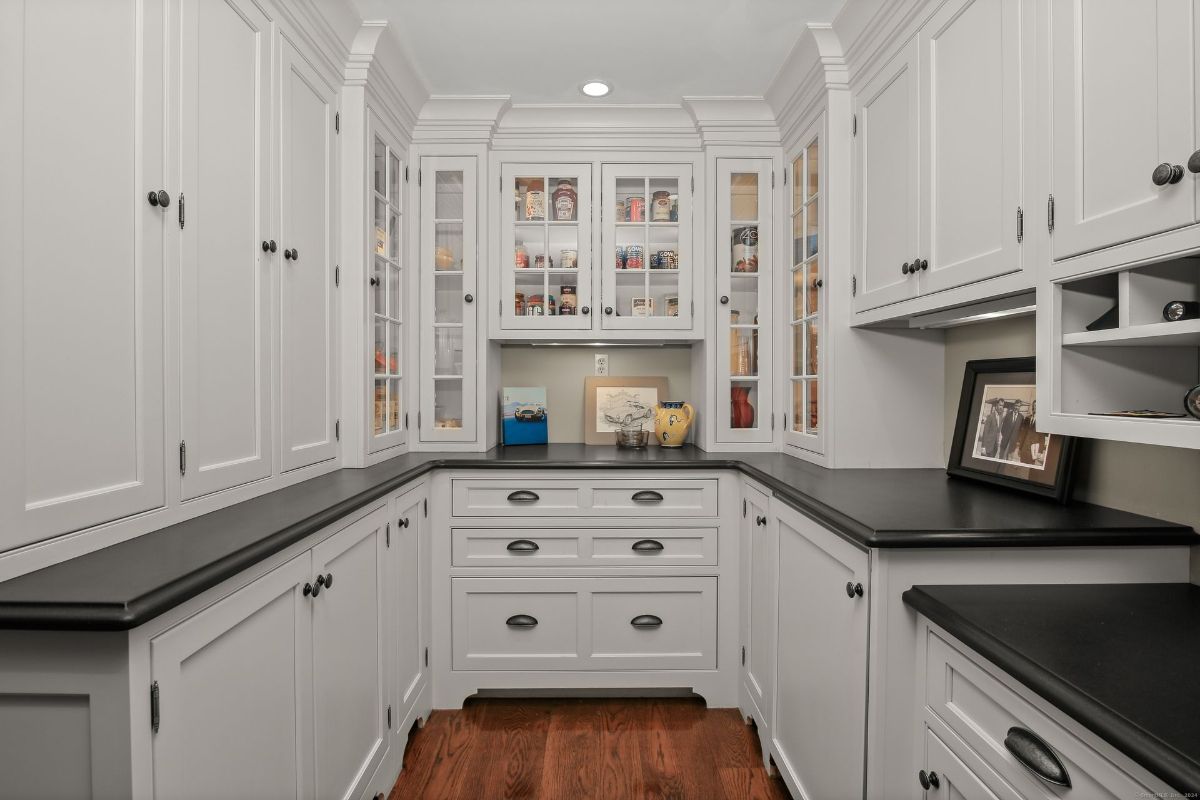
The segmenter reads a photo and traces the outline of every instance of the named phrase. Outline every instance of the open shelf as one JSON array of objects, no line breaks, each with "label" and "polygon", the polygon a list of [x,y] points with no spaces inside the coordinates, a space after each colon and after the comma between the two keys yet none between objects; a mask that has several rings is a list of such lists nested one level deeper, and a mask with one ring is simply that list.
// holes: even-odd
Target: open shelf
[{"label": "open shelf", "polygon": [[1191,347],[1200,346],[1200,319],[1172,322],[1160,322],[1094,331],[1087,331],[1063,334],[1062,345],[1071,347],[1092,346],[1170,347],[1175,346]]}]

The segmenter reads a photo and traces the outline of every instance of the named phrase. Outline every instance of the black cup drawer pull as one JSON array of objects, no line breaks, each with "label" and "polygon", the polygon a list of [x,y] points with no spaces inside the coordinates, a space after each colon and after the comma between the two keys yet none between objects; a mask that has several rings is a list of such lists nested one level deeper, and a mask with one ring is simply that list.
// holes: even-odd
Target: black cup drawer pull
[{"label": "black cup drawer pull", "polygon": [[1067,770],[1049,745],[1032,732],[1020,727],[1013,727],[1008,730],[1004,745],[1022,765],[1043,781],[1050,784],[1068,788],[1072,786]]},{"label": "black cup drawer pull", "polygon": [[642,503],[658,503],[664,501],[664,496],[659,492],[652,490],[643,490],[633,493],[632,498],[633,502]]},{"label": "black cup drawer pull", "polygon": [[538,620],[531,615],[521,614],[510,616],[506,621],[506,626],[514,628],[532,628],[538,626]]},{"label": "black cup drawer pull", "polygon": [[510,542],[507,546],[506,550],[513,552],[535,552],[539,550],[538,544],[532,541],[523,539]]},{"label": "black cup drawer pull", "polygon": [[644,628],[649,629],[661,627],[664,621],[658,616],[650,614],[635,616],[630,623],[634,628]]},{"label": "black cup drawer pull", "polygon": [[636,552],[643,553],[649,553],[660,552],[664,550],[664,546],[660,541],[649,539],[644,539],[636,542],[632,545],[632,549]]},{"label": "black cup drawer pull", "polygon": [[540,500],[540,496],[535,492],[527,490],[518,490],[511,493],[507,496],[507,501],[514,503],[534,503]]}]

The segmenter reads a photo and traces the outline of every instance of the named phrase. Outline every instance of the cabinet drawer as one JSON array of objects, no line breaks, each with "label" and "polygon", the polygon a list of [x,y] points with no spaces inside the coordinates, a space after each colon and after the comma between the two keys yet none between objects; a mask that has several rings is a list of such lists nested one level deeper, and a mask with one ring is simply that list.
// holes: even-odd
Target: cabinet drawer
[{"label": "cabinet drawer", "polygon": [[1151,776],[1135,777],[1126,770],[1142,771],[1130,762],[1126,768],[1094,749],[1075,733],[1060,724],[986,671],[972,659],[931,630],[927,638],[926,702],[930,710],[982,757],[993,769],[1029,799],[1057,800],[1064,796],[1061,789],[1043,781],[1022,765],[1004,745],[1011,729],[1020,728],[1032,733],[1048,745],[1067,771],[1072,787],[1065,796],[1091,799],[1136,797],[1162,789],[1139,782]]},{"label": "cabinet drawer", "polygon": [[574,517],[582,516],[657,518],[711,518],[717,515],[717,479],[685,480],[647,480],[633,479],[573,481],[538,478],[528,480],[506,479],[457,479],[452,482],[452,512],[455,517]]},{"label": "cabinet drawer", "polygon": [[560,529],[471,529],[457,528],[452,530],[452,559],[455,567],[496,567],[519,568],[539,567],[662,566],[704,566],[717,564],[717,528],[685,529]]},{"label": "cabinet drawer", "polygon": [[655,578],[452,578],[452,632],[454,669],[460,670],[557,670],[714,669],[716,664],[716,577]]}]

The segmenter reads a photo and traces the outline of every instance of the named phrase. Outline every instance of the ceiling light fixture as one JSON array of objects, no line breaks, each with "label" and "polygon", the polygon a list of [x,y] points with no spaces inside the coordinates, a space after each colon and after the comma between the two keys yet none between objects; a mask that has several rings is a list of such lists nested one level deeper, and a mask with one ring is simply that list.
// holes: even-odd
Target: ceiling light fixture
[{"label": "ceiling light fixture", "polygon": [[582,93],[590,97],[602,97],[606,95],[610,92],[610,87],[608,83],[598,80],[591,80],[583,84],[580,88]]}]

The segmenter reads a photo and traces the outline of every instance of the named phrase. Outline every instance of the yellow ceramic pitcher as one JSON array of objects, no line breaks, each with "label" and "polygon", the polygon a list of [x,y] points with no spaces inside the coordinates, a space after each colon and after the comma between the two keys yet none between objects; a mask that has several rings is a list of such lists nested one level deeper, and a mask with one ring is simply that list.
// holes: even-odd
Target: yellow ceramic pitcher
[{"label": "yellow ceramic pitcher", "polygon": [[694,410],[693,406],[689,403],[681,401],[664,401],[658,404],[655,414],[655,423],[656,435],[659,445],[663,447],[680,447],[684,443],[693,420]]}]

